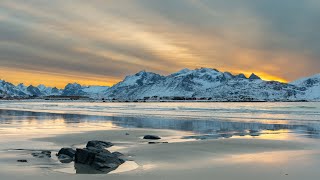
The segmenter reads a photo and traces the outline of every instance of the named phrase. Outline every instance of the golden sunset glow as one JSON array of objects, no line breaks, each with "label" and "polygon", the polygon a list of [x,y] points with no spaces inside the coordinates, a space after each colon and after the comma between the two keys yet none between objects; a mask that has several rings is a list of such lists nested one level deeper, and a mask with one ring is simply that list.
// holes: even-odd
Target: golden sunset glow
[{"label": "golden sunset glow", "polygon": [[0,76],[2,77],[6,77],[5,80],[10,82],[16,85],[23,82],[24,84],[38,86],[36,85],[43,84],[48,85],[53,87],[62,88],[66,86],[66,84],[76,82],[80,83],[84,85],[102,85],[111,86],[121,80],[118,79],[109,79],[107,82],[105,77],[96,77],[85,78],[84,79],[82,75],[68,75],[64,74],[64,75],[57,74],[51,73],[53,74],[47,74],[43,72],[32,71],[27,71],[17,72],[13,74],[11,69],[4,69],[0,68]]}]

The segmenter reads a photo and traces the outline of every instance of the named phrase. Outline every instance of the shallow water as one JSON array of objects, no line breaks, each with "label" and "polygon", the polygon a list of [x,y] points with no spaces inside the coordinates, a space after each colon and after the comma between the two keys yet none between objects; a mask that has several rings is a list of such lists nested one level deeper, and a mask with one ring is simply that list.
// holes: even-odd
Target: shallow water
[{"label": "shallow water", "polygon": [[320,138],[320,102],[272,103],[106,103],[84,102],[37,102],[1,101],[0,106],[0,130],[1,134],[6,134],[19,139],[21,134],[38,134],[47,135],[86,131],[119,128],[139,128],[166,129],[184,131],[207,136],[195,138],[198,139],[212,139],[238,137],[246,137],[280,139],[293,138],[299,136],[310,138]]}]

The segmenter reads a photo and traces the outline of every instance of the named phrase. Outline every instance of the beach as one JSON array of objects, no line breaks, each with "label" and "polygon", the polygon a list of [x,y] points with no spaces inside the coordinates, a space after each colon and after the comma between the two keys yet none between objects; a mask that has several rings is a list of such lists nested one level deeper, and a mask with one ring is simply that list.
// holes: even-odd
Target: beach
[{"label": "beach", "polygon": [[[8,180],[15,179],[49,179],[112,179],[219,179],[223,180],[236,179],[310,179],[317,179],[320,174],[318,170],[320,163],[320,147],[316,128],[311,131],[310,124],[314,127],[318,122],[318,104],[303,104],[306,108],[301,108],[302,104],[294,104],[296,108],[288,113],[294,123],[282,120],[284,116],[269,112],[273,116],[269,123],[265,123],[271,117],[253,122],[246,119],[239,121],[230,121],[214,118],[193,119],[177,118],[181,112],[176,112],[172,115],[162,117],[144,114],[131,116],[107,116],[108,112],[88,115],[83,115],[87,112],[71,114],[71,111],[50,112],[45,109],[36,111],[18,109],[15,103],[17,110],[1,110],[1,127],[0,170],[1,178]],[[72,164],[61,164],[54,155],[63,147],[82,148],[89,140],[98,140],[111,142],[115,145],[108,150],[113,151],[118,151],[127,156],[127,161],[115,170],[107,174],[77,174]],[[41,150],[52,150],[52,158],[34,158],[30,153]],[[141,137],[148,134],[157,135],[161,137],[158,144],[149,144],[152,140],[146,140]],[[297,122],[294,116],[301,116],[307,112],[312,115],[304,118],[309,122]],[[241,114],[246,118],[249,114],[242,110]],[[27,163],[16,162],[20,159],[26,159]],[[177,104],[181,108],[189,105]],[[279,120],[283,123],[274,123]],[[21,107],[26,105],[23,102]],[[82,106],[76,103],[73,105]],[[287,105],[290,110],[291,105]],[[217,112],[217,116],[222,115]]]}]

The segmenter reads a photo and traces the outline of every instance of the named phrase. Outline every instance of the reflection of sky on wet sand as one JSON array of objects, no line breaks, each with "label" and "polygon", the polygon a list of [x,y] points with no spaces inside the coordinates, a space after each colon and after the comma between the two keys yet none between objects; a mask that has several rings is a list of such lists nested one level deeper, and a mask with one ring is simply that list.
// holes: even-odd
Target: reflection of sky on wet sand
[{"label": "reflection of sky on wet sand", "polygon": [[52,135],[62,134],[67,133],[77,133],[85,131],[104,130],[111,129],[116,127],[112,122],[108,121],[101,121],[96,117],[73,115],[64,115],[45,113],[40,113],[17,111],[6,111],[0,110],[0,125],[1,123],[0,131],[2,138],[0,136],[0,141],[7,141],[15,139],[20,140],[39,137],[44,137]]},{"label": "reflection of sky on wet sand", "polygon": [[287,129],[281,129],[277,130],[261,130],[260,132],[256,132],[254,135],[253,132],[250,136],[250,132],[248,135],[242,135],[231,137],[234,138],[247,138],[262,139],[266,139],[287,140],[297,138],[294,134],[294,131]]},{"label": "reflection of sky on wet sand", "polygon": [[17,111],[11,110],[0,110],[1,115],[0,120],[1,127],[0,130],[1,134],[5,134],[12,137],[20,138],[21,134],[30,137],[44,136],[67,133],[75,133],[84,131],[103,130],[118,128],[141,128],[177,130],[187,132],[191,132],[196,135],[188,137],[184,139],[195,139],[202,140],[206,139],[233,138],[250,138],[271,139],[284,140],[295,139],[299,136],[314,138],[320,138],[320,131],[318,128],[319,123],[306,123],[296,124],[284,123],[287,121],[280,121],[283,123],[264,123],[264,121],[258,122],[229,121],[220,120],[196,119],[172,118],[155,117],[141,116],[130,117],[116,116],[96,116],[73,114],[59,114],[40,112]]},{"label": "reflection of sky on wet sand", "polygon": [[213,160],[222,164],[253,164],[257,165],[261,164],[268,165],[274,165],[279,166],[284,165],[289,166],[290,163],[299,163],[299,166],[309,165],[313,163],[318,162],[318,158],[313,158],[315,157],[319,157],[319,152],[309,150],[309,151],[305,150],[302,150],[298,151],[282,151],[266,152],[258,153],[240,154],[223,156],[223,157],[216,159]]}]

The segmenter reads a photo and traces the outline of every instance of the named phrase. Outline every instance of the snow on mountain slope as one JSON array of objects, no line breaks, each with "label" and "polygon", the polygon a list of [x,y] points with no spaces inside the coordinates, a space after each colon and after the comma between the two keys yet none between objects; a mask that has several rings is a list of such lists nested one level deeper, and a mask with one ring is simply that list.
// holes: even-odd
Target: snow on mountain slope
[{"label": "snow on mountain slope", "polygon": [[64,89],[62,93],[62,95],[73,96],[73,95],[80,96],[87,96],[93,98],[101,98],[109,88],[108,86],[81,86],[80,84],[74,83],[73,84],[69,83]]},{"label": "snow on mountain slope", "polygon": [[71,96],[78,95],[82,96],[87,94],[86,93],[82,91],[82,86],[80,84],[76,83],[70,83],[66,85],[62,93],[63,96]]},{"label": "snow on mountain slope", "polygon": [[110,88],[105,94],[106,97],[125,97],[125,98],[138,96],[138,94],[143,94],[143,92],[135,92],[131,90],[138,90],[138,89],[147,87],[155,84],[160,81],[164,79],[164,77],[154,73],[142,71],[134,75],[128,76],[122,81],[115,85]]},{"label": "snow on mountain slope", "polygon": [[151,97],[155,96],[162,97],[173,97],[177,96],[181,97],[212,98],[213,100],[250,101],[256,101],[293,100],[297,100],[297,95],[303,94],[303,89],[294,85],[271,81],[270,82],[261,80],[262,79],[253,73],[248,79],[243,74],[233,75],[228,72],[220,72],[216,69],[204,68],[192,70],[185,69],[167,76],[163,76],[148,72],[140,72],[133,76],[129,76],[123,81],[110,88],[106,94],[106,97],[127,100],[142,99],[145,97]]},{"label": "snow on mountain slope", "polygon": [[22,98],[35,97],[40,97],[54,95],[65,95],[72,96],[70,95],[83,96],[88,96],[94,98],[98,98],[102,97],[105,92],[106,91],[107,91],[109,87],[105,86],[82,86],[79,84],[75,83],[71,84],[71,83],[66,86],[63,90],[61,90],[55,87],[47,87],[43,85],[40,85],[36,87],[31,85],[30,86],[26,86],[22,83],[16,86],[12,84],[2,80],[0,80],[0,97],[6,98],[9,97],[18,97]]},{"label": "snow on mountain slope", "polygon": [[37,88],[41,91],[42,95],[46,96],[53,95],[58,95],[62,94],[62,90],[57,89],[59,88],[53,87],[47,87],[44,85],[39,85]]},{"label": "snow on mountain slope", "polygon": [[133,75],[128,76],[122,81],[112,87],[102,86],[85,86],[75,83],[70,83],[63,89],[59,89],[40,85],[36,87],[31,85],[27,87],[23,83],[16,86],[6,81],[0,80],[0,97],[20,97],[24,98],[33,96],[37,97],[53,95],[82,96],[87,96],[96,99],[105,98],[123,100],[130,100],[143,99],[146,97],[161,97],[165,99],[174,97],[203,98],[220,101],[295,101],[299,100],[320,101],[320,74],[298,80],[288,84],[274,81],[265,81],[253,73],[249,78],[242,74],[234,75],[228,72],[221,72],[215,69],[206,68],[194,69],[196,70],[185,69],[167,76],[163,76],[155,73],[143,71],[137,73]]},{"label": "snow on mountain slope", "polygon": [[89,97],[97,99],[100,98],[104,97],[104,95],[109,88],[108,86],[83,86],[82,89],[82,91],[86,93]]},{"label": "snow on mountain slope", "polygon": [[291,84],[296,86],[305,88],[305,90],[303,94],[299,94],[299,96],[298,97],[302,99],[315,100],[320,100],[320,74],[316,74],[316,75],[310,77],[304,78],[294,81],[289,84]]},{"label": "snow on mountain slope", "polygon": [[3,80],[0,80],[0,97],[4,98],[11,97],[23,97],[27,95],[17,87],[10,83]]}]

